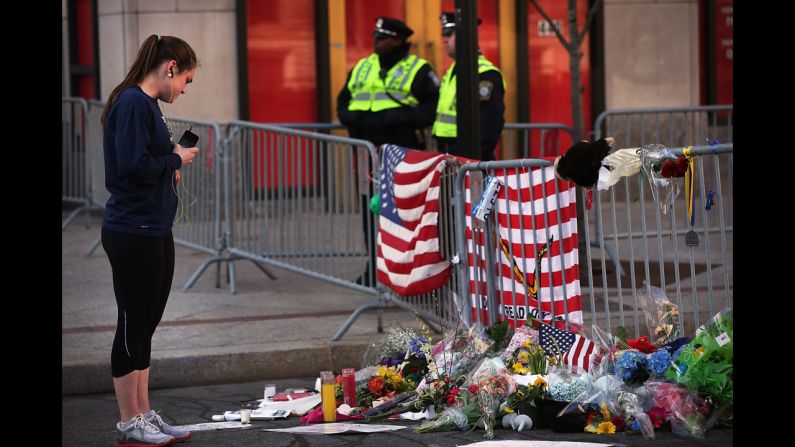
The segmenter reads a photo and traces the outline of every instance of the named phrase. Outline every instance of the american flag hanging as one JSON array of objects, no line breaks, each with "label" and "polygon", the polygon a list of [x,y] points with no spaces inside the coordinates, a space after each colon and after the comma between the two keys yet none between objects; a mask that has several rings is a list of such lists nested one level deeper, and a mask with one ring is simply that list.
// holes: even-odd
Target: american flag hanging
[{"label": "american flag hanging", "polygon": [[467,185],[466,197],[467,207],[467,235],[470,276],[471,304],[475,313],[479,302],[482,314],[486,293],[486,262],[484,238],[492,236],[495,250],[491,257],[496,262],[496,292],[500,315],[497,319],[522,324],[528,317],[548,322],[554,319],[558,327],[564,327],[564,319],[576,327],[583,323],[578,264],[576,196],[574,184],[554,178],[554,167],[497,170],[494,174],[503,185],[498,194],[495,209],[497,232],[489,236],[480,231],[472,232],[470,192]]},{"label": "american flag hanging", "polygon": [[439,244],[438,217],[441,173],[445,165],[446,155],[413,150],[393,145],[383,145],[382,150],[382,166],[380,182],[380,208],[377,259],[377,280],[405,297],[432,291],[446,283],[450,275],[450,263],[442,257]]}]

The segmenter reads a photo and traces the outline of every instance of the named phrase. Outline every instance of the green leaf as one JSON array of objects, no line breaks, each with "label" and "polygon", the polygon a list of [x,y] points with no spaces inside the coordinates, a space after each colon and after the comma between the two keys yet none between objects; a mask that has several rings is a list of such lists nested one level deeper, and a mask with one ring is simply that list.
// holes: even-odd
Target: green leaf
[{"label": "green leaf", "polygon": [[617,326],[615,330],[615,337],[620,340],[625,342],[628,338],[628,333],[626,328],[622,326]]}]

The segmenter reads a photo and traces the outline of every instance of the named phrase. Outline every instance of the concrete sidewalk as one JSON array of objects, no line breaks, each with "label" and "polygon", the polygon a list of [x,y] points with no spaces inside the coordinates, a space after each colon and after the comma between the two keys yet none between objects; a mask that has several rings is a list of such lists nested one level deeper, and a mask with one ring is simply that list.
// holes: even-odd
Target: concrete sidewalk
[{"label": "concrete sidewalk", "polygon": [[[276,268],[269,268],[278,278],[272,281],[249,261],[236,261],[237,294],[231,296],[223,275],[221,288],[215,288],[215,267],[210,267],[191,289],[183,291],[182,286],[209,255],[176,246],[176,268],[171,294],[162,321],[153,338],[151,388],[158,388],[262,380],[316,375],[321,370],[338,370],[344,367],[360,367],[368,344],[379,339],[375,310],[364,312],[338,342],[329,341],[357,306],[374,301],[374,296]],[[88,258],[83,255],[100,234],[101,216],[91,216],[88,227],[82,214],[62,233],[62,395],[107,392],[114,390],[110,370],[110,356],[117,319],[110,264],[101,246]],[[398,308],[388,308],[383,313],[384,331],[398,322],[405,327],[418,328],[414,314]]]}]

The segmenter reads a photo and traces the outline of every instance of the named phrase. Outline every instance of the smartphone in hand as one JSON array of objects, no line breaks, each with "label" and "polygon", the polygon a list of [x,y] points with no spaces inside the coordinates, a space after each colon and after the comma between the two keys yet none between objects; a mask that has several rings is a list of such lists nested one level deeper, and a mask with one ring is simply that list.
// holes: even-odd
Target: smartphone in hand
[{"label": "smartphone in hand", "polygon": [[185,148],[190,148],[195,147],[198,141],[199,137],[197,134],[191,132],[190,128],[184,132],[178,144]]}]

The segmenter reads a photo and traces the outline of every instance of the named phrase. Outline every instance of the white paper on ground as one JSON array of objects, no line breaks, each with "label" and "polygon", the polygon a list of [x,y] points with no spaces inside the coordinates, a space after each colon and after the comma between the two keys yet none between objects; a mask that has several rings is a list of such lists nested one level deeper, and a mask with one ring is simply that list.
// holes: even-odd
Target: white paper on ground
[{"label": "white paper on ground", "polygon": [[303,415],[316,406],[321,403],[321,394],[317,394],[289,401],[269,402],[262,402],[259,407],[271,410],[285,410],[299,416]]},{"label": "white paper on ground", "polygon": [[433,406],[429,406],[427,409],[421,412],[410,412],[400,413],[400,419],[415,420],[425,419],[429,419],[433,418],[436,414],[435,410]]},{"label": "white paper on ground", "polygon": [[557,441],[538,441],[516,440],[511,441],[506,440],[504,441],[486,441],[459,446],[460,447],[617,447],[626,446],[626,444],[610,443],[612,444],[581,442]]},{"label": "white paper on ground", "polygon": [[[284,419],[290,414],[290,410],[283,409],[263,408],[256,408],[251,411],[250,420],[267,420]],[[225,411],[224,416],[227,421],[236,421],[240,420],[240,410],[235,410],[233,411]]]},{"label": "white paper on ground", "polygon": [[254,426],[251,424],[243,424],[238,421],[227,421],[225,422],[212,422],[195,424],[189,425],[177,426],[173,427],[181,430],[194,431],[219,430],[219,429],[250,428]]},{"label": "white paper on ground", "polygon": [[350,431],[364,433],[373,433],[397,430],[405,428],[405,426],[391,425],[367,424],[342,423],[322,423],[309,425],[305,425],[280,429],[264,429],[264,431],[272,431],[293,433],[300,434],[325,434],[327,435],[345,433]]}]

